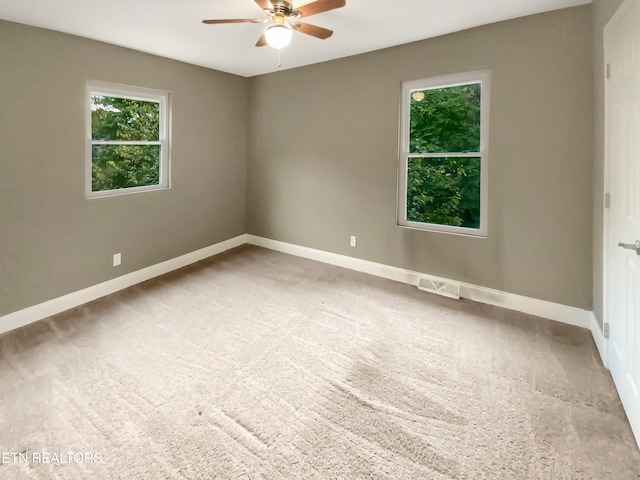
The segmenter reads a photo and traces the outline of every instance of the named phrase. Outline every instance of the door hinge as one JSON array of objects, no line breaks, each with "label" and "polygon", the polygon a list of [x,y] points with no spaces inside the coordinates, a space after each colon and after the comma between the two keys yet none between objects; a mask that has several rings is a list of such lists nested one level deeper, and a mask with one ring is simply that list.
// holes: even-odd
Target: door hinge
[{"label": "door hinge", "polygon": [[611,70],[610,65],[608,62],[606,65],[606,78],[609,79],[611,78]]},{"label": "door hinge", "polygon": [[608,323],[604,323],[603,328],[603,334],[605,339],[609,339],[609,325]]},{"label": "door hinge", "polygon": [[605,193],[604,198],[604,208],[609,209],[610,207],[610,193]]}]

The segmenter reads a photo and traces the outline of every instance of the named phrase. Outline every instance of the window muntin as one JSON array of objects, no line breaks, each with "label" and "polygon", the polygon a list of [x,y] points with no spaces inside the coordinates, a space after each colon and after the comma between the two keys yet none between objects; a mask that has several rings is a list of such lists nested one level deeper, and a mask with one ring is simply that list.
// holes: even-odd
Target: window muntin
[{"label": "window muntin", "polygon": [[487,168],[489,85],[490,74],[488,70],[435,77],[403,83],[401,110],[398,207],[398,225],[427,230],[485,237],[487,230]]},{"label": "window muntin", "polygon": [[169,187],[169,130],[168,93],[139,88],[94,82],[87,84],[88,117],[87,122],[87,168],[86,192],[89,197],[115,195]]}]

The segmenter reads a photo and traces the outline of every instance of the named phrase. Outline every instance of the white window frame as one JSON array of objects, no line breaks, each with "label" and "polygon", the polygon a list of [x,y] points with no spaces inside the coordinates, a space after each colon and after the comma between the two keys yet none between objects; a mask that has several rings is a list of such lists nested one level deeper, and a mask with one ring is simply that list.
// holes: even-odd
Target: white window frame
[{"label": "white window frame", "polygon": [[[104,197],[143,192],[170,188],[170,96],[168,92],[98,81],[88,81],[86,85],[85,105],[86,109],[86,164],[85,191],[87,198]],[[109,144],[118,145],[160,145],[159,174],[159,183],[154,185],[99,191],[92,191],[92,145],[107,145]],[[158,102],[160,106],[159,131],[159,141],[97,141],[92,139],[91,95],[99,95],[138,100]]]},{"label": "white window frame", "polygon": [[[397,224],[401,227],[453,234],[486,238],[488,230],[488,154],[489,132],[490,81],[491,73],[489,69],[483,69],[474,71],[437,76],[402,82],[401,94],[399,139]],[[480,225],[478,229],[471,228],[410,221],[407,218],[407,159],[414,157],[429,157],[433,158],[446,157],[469,157],[480,158],[481,163],[480,172]],[[480,151],[464,153],[410,153],[410,101],[412,92],[471,84],[481,83]]]}]

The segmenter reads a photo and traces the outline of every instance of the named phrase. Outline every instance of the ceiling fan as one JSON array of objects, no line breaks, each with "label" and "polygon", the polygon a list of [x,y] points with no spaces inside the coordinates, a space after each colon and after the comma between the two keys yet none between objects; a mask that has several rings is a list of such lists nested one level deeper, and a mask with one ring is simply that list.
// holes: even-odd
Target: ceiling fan
[{"label": "ceiling fan", "polygon": [[282,49],[290,43],[293,30],[321,39],[329,38],[333,34],[331,30],[298,21],[299,19],[346,6],[346,0],[318,0],[294,9],[292,2],[287,0],[253,0],[269,16],[264,19],[237,19],[203,20],[204,24],[247,23],[270,23],[256,44],[257,47],[268,45],[278,50]]}]

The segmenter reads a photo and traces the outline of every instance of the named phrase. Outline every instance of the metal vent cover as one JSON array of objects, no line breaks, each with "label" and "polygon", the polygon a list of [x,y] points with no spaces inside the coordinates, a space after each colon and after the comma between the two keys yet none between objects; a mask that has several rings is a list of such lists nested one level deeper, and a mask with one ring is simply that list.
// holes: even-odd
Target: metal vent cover
[{"label": "metal vent cover", "polygon": [[451,298],[458,299],[460,298],[460,285],[458,284],[425,278],[419,278],[418,289]]}]

